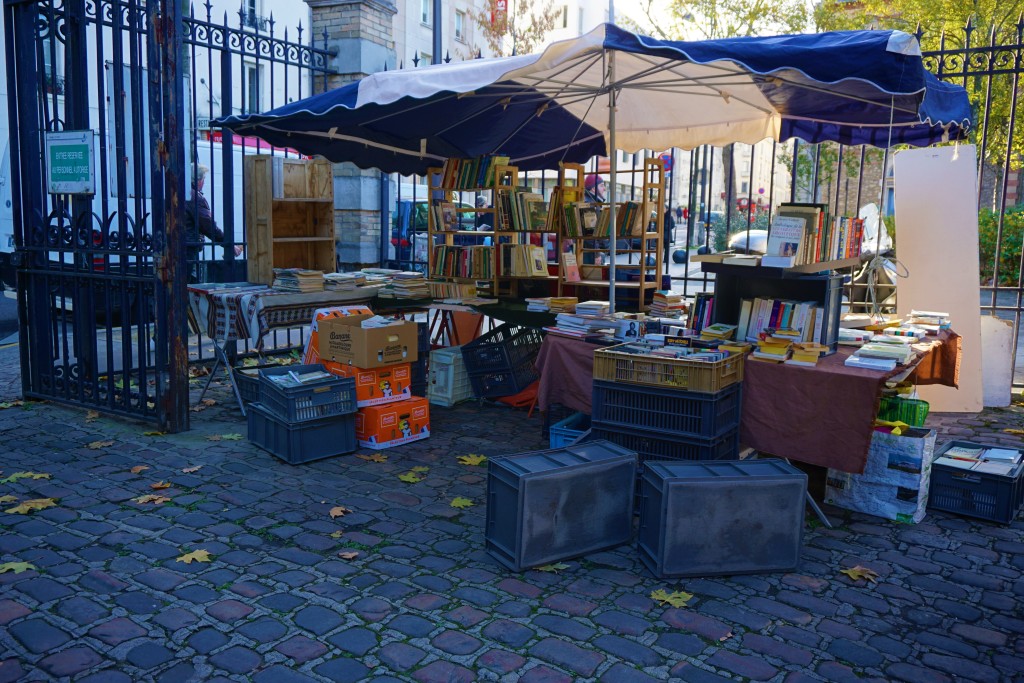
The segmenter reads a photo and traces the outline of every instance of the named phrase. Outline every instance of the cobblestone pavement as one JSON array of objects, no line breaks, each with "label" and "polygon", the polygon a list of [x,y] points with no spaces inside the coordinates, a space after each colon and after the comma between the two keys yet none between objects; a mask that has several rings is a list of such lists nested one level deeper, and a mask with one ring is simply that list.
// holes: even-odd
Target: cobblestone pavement
[{"label": "cobblestone pavement", "polygon": [[[57,506],[24,515],[0,513],[0,562],[29,562],[38,569],[0,574],[0,681],[254,681],[258,683],[313,681],[646,681],[650,680],[1011,681],[1024,679],[1024,522],[1005,527],[935,512],[918,525],[900,525],[827,507],[836,529],[808,522],[799,572],[685,580],[657,580],[643,568],[632,545],[571,560],[561,572],[506,572],[483,549],[485,467],[460,465],[455,457],[471,453],[494,455],[542,447],[540,421],[520,412],[472,403],[434,411],[431,439],[386,451],[386,463],[346,456],[293,468],[242,440],[209,441],[211,436],[246,432],[242,418],[222,386],[213,396],[219,403],[194,416],[194,431],[174,436],[145,436],[152,427],[47,403],[0,409],[4,477],[21,470],[48,473],[51,479],[23,479],[0,486],[0,495],[57,499]],[[934,416],[930,422],[944,435],[1020,446],[1021,439],[1000,430],[1024,426],[1024,410],[1014,407],[973,416]],[[685,608],[661,606],[649,597],[655,589],[687,591],[695,596]],[[878,583],[855,582],[839,571],[859,564],[879,573]],[[0,386],[17,390],[9,375],[17,356],[0,355]],[[209,551],[211,562],[184,564],[175,558],[198,549]],[[131,499],[151,492],[168,496],[169,503],[140,505]],[[416,465],[430,468],[416,484],[396,478]],[[462,511],[448,504],[458,495],[477,503]],[[344,505],[351,512],[332,520],[329,510]],[[161,480],[172,485],[158,492],[149,486]]]}]

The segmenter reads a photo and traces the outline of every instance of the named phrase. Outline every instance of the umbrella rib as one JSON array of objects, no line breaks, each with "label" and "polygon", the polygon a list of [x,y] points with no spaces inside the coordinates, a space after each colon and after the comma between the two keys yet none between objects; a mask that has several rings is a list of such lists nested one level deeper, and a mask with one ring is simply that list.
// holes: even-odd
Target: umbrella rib
[{"label": "umbrella rib", "polygon": [[[420,149],[412,150],[369,140],[355,136],[333,133],[329,131],[305,131],[301,134],[313,137],[322,137],[329,140],[343,140],[367,146],[406,155],[443,161],[447,157],[436,154],[424,152]],[[288,136],[295,132],[268,125],[263,128]]]}]

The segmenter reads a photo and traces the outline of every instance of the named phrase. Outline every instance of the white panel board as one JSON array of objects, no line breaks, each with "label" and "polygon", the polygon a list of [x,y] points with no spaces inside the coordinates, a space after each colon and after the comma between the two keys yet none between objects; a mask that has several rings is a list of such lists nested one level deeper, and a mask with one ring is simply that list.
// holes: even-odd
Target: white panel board
[{"label": "white panel board", "polygon": [[959,390],[941,386],[920,386],[920,397],[930,402],[932,412],[979,412],[983,406],[981,340],[976,150],[972,144],[955,147],[917,149],[898,152],[894,157],[894,177],[897,256],[909,272],[909,276],[897,282],[897,314],[905,317],[912,309],[949,311],[954,331],[963,337]]}]

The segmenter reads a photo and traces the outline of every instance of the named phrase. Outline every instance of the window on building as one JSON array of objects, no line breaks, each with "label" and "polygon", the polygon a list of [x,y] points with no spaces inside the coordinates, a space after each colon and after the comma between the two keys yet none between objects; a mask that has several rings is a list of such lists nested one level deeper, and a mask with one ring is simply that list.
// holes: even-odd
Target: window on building
[{"label": "window on building", "polygon": [[262,72],[262,65],[247,65],[245,68],[245,86],[246,90],[245,95],[246,112],[251,113],[259,113],[263,111],[262,100]]},{"label": "window on building", "polygon": [[432,25],[433,21],[433,0],[421,0],[421,23],[428,25]]},{"label": "window on building", "polygon": [[420,61],[419,65],[423,65],[427,64],[428,65],[432,63],[432,55],[424,52],[419,52]]},{"label": "window on building", "polygon": [[569,8],[568,5],[563,5],[562,9],[561,24],[561,28],[568,28],[568,12]]},{"label": "window on building", "polygon": [[463,42],[465,41],[465,13],[462,11],[455,11],[455,36],[456,40]]},{"label": "window on building", "polygon": [[64,95],[63,64],[63,45],[55,40],[45,40],[42,47],[43,57],[43,83],[46,94]]},{"label": "window on building", "polygon": [[740,193],[745,195],[748,194],[749,190],[749,185],[748,181],[742,181],[741,184],[741,188]]}]

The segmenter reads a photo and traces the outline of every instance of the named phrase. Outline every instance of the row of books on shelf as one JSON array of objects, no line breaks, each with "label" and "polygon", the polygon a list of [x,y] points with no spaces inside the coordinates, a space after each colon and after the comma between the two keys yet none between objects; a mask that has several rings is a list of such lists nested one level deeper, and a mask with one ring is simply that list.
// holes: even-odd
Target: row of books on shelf
[{"label": "row of books on shelf", "polygon": [[434,259],[431,273],[431,277],[447,277],[486,280],[491,279],[495,276],[492,256],[493,252],[492,248],[488,246],[464,246],[436,245],[434,249]]},{"label": "row of books on shelf", "polygon": [[789,337],[793,341],[809,342],[820,339],[820,332],[824,323],[824,308],[811,301],[800,301],[762,297],[741,300],[737,328],[736,339],[742,341],[758,342],[764,330],[770,329],[783,332],[782,336]]},{"label": "row of books on shelf", "polygon": [[713,292],[698,292],[695,296],[695,300],[690,310],[689,321],[690,327],[698,333],[704,328],[712,324],[714,308],[714,301],[715,297]]},{"label": "row of books on shelf", "polygon": [[519,277],[543,277],[548,276],[546,252],[542,246],[528,244],[500,244],[500,274],[504,276]]},{"label": "row of books on shelf", "polygon": [[506,156],[481,156],[471,159],[447,158],[442,168],[441,179],[441,187],[446,189],[465,190],[492,186],[494,182],[496,169],[500,166],[507,166],[511,159]]},{"label": "row of books on shelf", "polygon": [[860,256],[865,222],[859,218],[842,216],[828,217],[826,204],[783,203],[779,205],[771,225],[765,253],[760,262],[762,266],[787,268],[795,266]]},{"label": "row of books on shelf", "polygon": [[[582,202],[569,202],[562,205],[562,234],[570,238],[607,238],[611,236],[611,212],[608,206]],[[643,232],[641,205],[637,202],[628,201],[616,204],[615,235],[619,237],[640,236]]]}]

